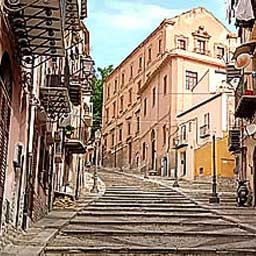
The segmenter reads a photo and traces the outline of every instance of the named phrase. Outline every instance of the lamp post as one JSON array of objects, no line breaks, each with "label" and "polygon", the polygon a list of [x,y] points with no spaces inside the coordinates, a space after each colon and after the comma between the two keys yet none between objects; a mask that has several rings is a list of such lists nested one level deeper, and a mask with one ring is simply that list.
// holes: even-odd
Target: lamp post
[{"label": "lamp post", "polygon": [[215,140],[216,142],[215,134],[213,134],[212,137],[212,144],[213,142],[212,149],[212,166],[213,170],[212,177],[212,193],[210,198],[209,199],[209,203],[220,203],[220,198],[218,197],[217,190],[216,170],[216,151]]},{"label": "lamp post", "polygon": [[177,139],[174,140],[175,148],[174,146],[175,152],[175,165],[174,180],[175,178],[173,185],[173,187],[179,187],[178,178],[178,148],[179,140]]},{"label": "lamp post", "polygon": [[95,142],[96,146],[95,144],[96,149],[94,150],[96,150],[95,155],[95,167],[93,177],[93,186],[90,192],[93,193],[98,193],[99,191],[97,182],[98,174],[97,174],[99,158],[99,147],[101,135],[101,131],[98,129],[95,133]]},{"label": "lamp post", "polygon": [[149,146],[146,142],[145,148],[146,146],[146,164],[145,169],[144,178],[148,178],[148,150]]}]

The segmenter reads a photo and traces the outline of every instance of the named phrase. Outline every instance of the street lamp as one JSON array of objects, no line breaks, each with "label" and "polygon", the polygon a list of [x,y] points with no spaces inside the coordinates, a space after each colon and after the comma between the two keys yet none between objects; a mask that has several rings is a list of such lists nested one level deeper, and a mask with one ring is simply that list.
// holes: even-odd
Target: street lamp
[{"label": "street lamp", "polygon": [[146,165],[145,169],[144,178],[148,178],[148,157],[149,159],[148,154],[148,150],[149,146],[146,142],[145,146],[146,150]]},{"label": "street lamp", "polygon": [[173,185],[173,187],[179,187],[178,178],[178,150],[179,140],[180,139],[176,138],[174,140],[175,157],[175,165],[174,180],[175,178]]},{"label": "street lamp", "polygon": [[101,135],[101,131],[98,129],[95,133],[95,149],[96,147],[95,152],[95,165],[93,177],[93,186],[90,192],[93,193],[98,193],[99,191],[97,181],[98,176],[97,174],[99,158],[99,150]]},{"label": "street lamp", "polygon": [[212,193],[210,198],[209,199],[209,203],[220,203],[220,198],[218,197],[217,190],[216,172],[216,153],[215,140],[216,142],[215,134],[213,134],[212,137],[212,144],[213,142],[212,149],[212,161],[213,165],[212,182]]}]

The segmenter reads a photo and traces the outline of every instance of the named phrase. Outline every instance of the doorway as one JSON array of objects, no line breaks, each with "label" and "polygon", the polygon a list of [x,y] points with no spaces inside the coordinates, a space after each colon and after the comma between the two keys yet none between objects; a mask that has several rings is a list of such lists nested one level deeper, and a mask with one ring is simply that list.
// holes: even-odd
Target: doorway
[{"label": "doorway", "polygon": [[186,171],[186,152],[181,152],[180,155],[181,170],[181,176],[186,176],[187,172]]}]

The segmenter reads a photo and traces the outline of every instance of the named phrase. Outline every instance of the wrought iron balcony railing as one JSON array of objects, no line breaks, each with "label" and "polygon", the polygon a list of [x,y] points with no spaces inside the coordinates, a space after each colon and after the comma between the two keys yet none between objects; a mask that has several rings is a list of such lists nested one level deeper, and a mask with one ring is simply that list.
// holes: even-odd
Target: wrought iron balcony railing
[{"label": "wrought iron balcony railing", "polygon": [[240,81],[235,94],[235,101],[236,111],[235,113],[236,117],[245,118],[252,118],[256,110],[256,82],[255,78],[252,78],[252,86],[248,86],[248,80],[243,76]]},{"label": "wrought iron balcony railing", "polygon": [[205,138],[211,135],[210,134],[209,126],[206,124],[200,127],[200,138]]}]

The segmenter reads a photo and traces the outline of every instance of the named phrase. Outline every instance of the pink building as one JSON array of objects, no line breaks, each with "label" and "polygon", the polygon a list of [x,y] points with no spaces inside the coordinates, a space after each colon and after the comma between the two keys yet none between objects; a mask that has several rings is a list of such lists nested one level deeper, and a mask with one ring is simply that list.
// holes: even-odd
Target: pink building
[{"label": "pink building", "polygon": [[[103,121],[104,153],[103,165],[107,166],[129,168],[138,168],[143,172],[168,176],[175,165],[173,147],[173,140],[178,130],[176,115],[193,105],[192,90],[208,71],[225,72],[226,67],[225,62],[229,57],[236,43],[236,39],[226,27],[209,12],[203,8],[199,7],[170,19],[166,19],[113,71],[105,82],[104,91],[104,98]],[[199,101],[204,93],[208,94],[211,89],[206,88],[198,94]]]}]

